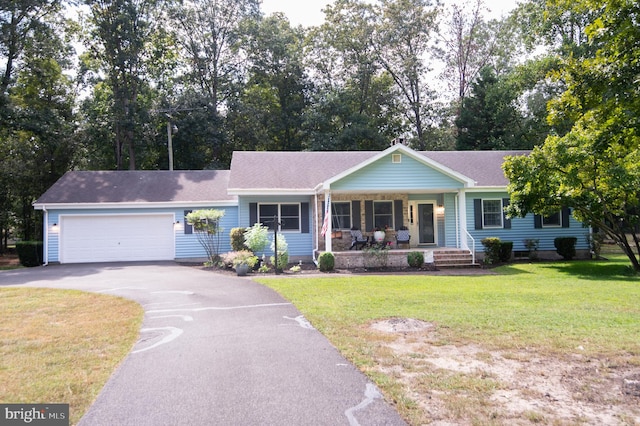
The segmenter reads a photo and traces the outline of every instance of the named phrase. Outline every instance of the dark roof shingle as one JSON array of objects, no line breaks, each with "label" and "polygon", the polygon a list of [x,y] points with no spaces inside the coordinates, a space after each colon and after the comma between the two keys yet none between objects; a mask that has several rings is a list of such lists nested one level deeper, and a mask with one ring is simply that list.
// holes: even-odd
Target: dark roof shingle
[{"label": "dark roof shingle", "polygon": [[211,202],[231,200],[235,201],[237,197],[228,195],[227,190],[230,172],[226,170],[208,171],[69,171],[38,199],[35,204],[100,203],[173,202]]}]

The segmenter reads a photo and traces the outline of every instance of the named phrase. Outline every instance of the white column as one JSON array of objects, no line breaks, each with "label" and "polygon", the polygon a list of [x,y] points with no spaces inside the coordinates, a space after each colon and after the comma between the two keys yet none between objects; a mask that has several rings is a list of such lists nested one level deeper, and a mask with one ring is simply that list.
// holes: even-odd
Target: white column
[{"label": "white column", "polygon": [[332,232],[332,223],[330,203],[331,202],[329,194],[331,193],[327,189],[324,194],[325,206],[325,214],[328,219],[328,223],[327,230],[324,237],[325,239],[325,251],[332,252],[332,240],[331,236]]},{"label": "white column", "polygon": [[458,200],[459,218],[458,216],[459,224],[459,236],[461,244],[461,248],[465,249],[469,249],[468,243],[467,230],[467,225],[466,202],[466,197],[465,188],[458,190]]}]

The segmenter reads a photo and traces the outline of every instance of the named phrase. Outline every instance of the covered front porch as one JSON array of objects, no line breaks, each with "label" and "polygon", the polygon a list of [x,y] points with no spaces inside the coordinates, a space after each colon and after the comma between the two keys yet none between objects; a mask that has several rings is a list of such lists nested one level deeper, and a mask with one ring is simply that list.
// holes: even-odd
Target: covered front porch
[{"label": "covered front porch", "polygon": [[[421,249],[423,248],[406,249],[391,249],[382,251],[370,250],[366,249],[362,250],[334,251],[335,265],[335,269],[354,269],[363,268],[367,269],[402,268],[409,266],[407,259],[409,253],[419,251],[423,253],[425,262],[425,266],[435,269],[465,267],[473,267],[478,266],[476,259],[472,252],[466,249],[444,248],[436,248]],[[316,258],[323,252],[316,252]]]}]

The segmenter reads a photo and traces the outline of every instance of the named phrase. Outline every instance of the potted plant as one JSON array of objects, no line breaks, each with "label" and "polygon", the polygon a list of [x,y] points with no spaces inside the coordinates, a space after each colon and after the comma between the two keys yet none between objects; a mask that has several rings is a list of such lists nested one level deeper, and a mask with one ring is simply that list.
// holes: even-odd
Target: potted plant
[{"label": "potted plant", "polygon": [[247,275],[248,271],[257,263],[258,259],[251,251],[246,250],[236,251],[232,262],[238,276],[243,276]]},{"label": "potted plant", "polygon": [[380,230],[380,228],[375,228],[374,233],[374,238],[377,243],[382,243],[384,240],[386,236],[386,234],[385,232]]}]

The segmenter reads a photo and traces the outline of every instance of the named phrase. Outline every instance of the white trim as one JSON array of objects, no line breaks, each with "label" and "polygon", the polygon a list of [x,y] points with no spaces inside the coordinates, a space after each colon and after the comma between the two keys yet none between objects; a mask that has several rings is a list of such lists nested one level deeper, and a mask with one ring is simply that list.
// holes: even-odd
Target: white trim
[{"label": "white trim", "polygon": [[280,188],[254,188],[248,189],[228,188],[226,192],[230,195],[249,196],[281,195],[313,195],[317,192],[313,189],[307,188],[302,189]]},{"label": "white trim", "polygon": [[[415,246],[421,245],[422,246],[440,246],[438,227],[438,215],[437,208],[438,204],[437,200],[429,199],[408,200],[408,206],[413,206],[414,210],[414,223],[409,222],[409,228],[411,237],[414,242]],[[434,241],[433,243],[422,243],[420,240],[419,209],[419,205],[428,205],[426,204],[432,205]],[[445,212],[442,217],[444,218]],[[398,228],[396,225],[396,231]]]},{"label": "white trim", "polygon": [[226,201],[204,202],[201,201],[197,202],[179,201],[181,202],[146,202],[124,203],[113,203],[109,202],[101,203],[59,203],[33,204],[34,209],[39,210],[51,209],[58,210],[76,210],[99,209],[132,209],[173,208],[184,208],[207,207],[236,207],[239,205],[238,200],[230,200]]},{"label": "white trim", "polygon": [[465,189],[458,190],[459,214],[459,223],[460,225],[459,230],[460,244],[460,248],[465,249],[469,249],[467,241],[467,226],[466,203],[466,193]]},{"label": "white trim", "polygon": [[[499,199],[495,198],[482,198],[481,201],[482,228],[483,229],[504,229],[504,222],[503,201],[500,197]],[[501,209],[500,210],[500,225],[485,225],[484,202],[487,201],[499,201]]]}]

